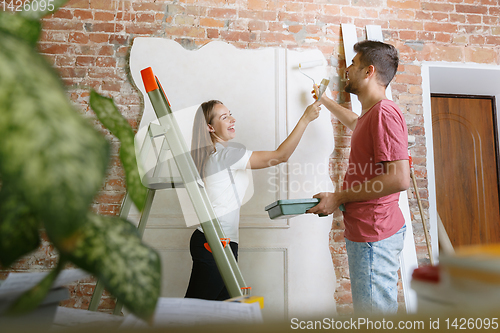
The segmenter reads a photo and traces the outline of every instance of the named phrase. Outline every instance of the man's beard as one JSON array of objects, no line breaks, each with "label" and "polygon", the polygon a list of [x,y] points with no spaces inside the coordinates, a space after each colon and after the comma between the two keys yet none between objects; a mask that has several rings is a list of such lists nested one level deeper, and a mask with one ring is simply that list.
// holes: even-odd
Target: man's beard
[{"label": "man's beard", "polygon": [[349,80],[344,88],[344,90],[345,92],[357,95],[357,93],[360,91],[352,84],[351,80],[350,82]]}]

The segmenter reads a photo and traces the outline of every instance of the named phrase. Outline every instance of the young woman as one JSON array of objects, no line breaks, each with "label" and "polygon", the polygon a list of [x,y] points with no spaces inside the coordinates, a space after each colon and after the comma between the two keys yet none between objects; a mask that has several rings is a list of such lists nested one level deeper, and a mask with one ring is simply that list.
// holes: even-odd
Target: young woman
[{"label": "young woman", "polygon": [[[226,237],[230,239],[230,245],[236,260],[238,256],[239,226],[239,216],[241,201],[249,184],[246,169],[261,169],[276,165],[287,161],[297,146],[308,124],[319,116],[320,103],[316,102],[308,106],[297,124],[291,133],[275,151],[250,151],[241,145],[229,143],[236,136],[235,119],[225,105],[221,101],[212,100],[202,104],[197,111],[194,122],[191,152],[193,159],[204,182],[207,193]],[[193,232],[190,242],[190,248],[193,264],[190,280],[185,297],[213,300],[228,300],[229,296],[212,254],[207,246],[205,237],[200,227]]]}]

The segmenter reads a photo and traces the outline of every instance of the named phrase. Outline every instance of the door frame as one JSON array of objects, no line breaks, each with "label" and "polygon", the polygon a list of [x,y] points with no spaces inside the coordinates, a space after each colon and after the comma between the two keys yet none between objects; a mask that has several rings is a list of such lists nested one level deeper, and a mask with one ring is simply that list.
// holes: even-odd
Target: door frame
[{"label": "door frame", "polygon": [[[494,65],[463,63],[431,62],[423,62],[421,67],[422,83],[422,102],[424,121],[426,152],[427,169],[429,200],[429,211],[431,242],[434,260],[438,263],[439,250],[437,228],[437,218],[435,176],[432,123],[431,102],[431,94],[449,94],[460,95],[495,96],[495,106],[496,110],[500,110],[500,66]],[[495,127],[495,133],[497,140],[497,146],[500,145],[499,139],[500,117],[497,117]]]}]

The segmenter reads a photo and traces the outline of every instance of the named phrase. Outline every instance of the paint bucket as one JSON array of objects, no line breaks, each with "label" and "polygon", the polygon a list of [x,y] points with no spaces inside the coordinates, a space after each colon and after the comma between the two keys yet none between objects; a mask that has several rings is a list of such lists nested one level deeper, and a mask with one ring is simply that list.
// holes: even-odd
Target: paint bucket
[{"label": "paint bucket", "polygon": [[500,244],[490,244],[488,245],[468,246],[457,249],[455,255],[441,255],[438,266],[426,266],[415,269],[411,285],[417,295],[417,313],[438,314],[475,313],[479,314],[492,311],[492,309],[500,310],[500,253]]}]

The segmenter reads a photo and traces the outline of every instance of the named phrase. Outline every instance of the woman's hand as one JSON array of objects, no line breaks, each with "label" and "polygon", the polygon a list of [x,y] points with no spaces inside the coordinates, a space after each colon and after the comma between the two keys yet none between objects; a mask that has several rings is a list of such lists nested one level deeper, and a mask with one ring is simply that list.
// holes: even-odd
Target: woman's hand
[{"label": "woman's hand", "polygon": [[311,92],[315,100],[320,102],[322,104],[324,104],[327,97],[326,98],[325,94],[324,92],[319,100],[318,100],[319,90],[319,85],[318,87],[315,83],[313,86],[313,90]]},{"label": "woman's hand", "polygon": [[314,120],[319,117],[319,115],[321,108],[321,103],[317,101],[307,107],[304,112],[302,118],[308,122],[306,123],[308,123]]}]

